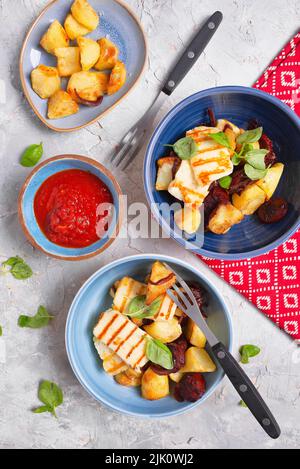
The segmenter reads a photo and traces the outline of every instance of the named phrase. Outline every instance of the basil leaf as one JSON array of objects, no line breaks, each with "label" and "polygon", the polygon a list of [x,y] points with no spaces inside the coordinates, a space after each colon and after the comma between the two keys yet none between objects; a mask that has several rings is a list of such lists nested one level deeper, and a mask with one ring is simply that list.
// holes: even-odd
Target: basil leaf
[{"label": "basil leaf", "polygon": [[260,150],[255,150],[249,151],[245,154],[245,158],[248,164],[249,164],[256,169],[263,170],[267,169],[266,168],[265,161],[265,156],[270,152],[267,150],[262,149]]},{"label": "basil leaf", "polygon": [[222,178],[219,181],[220,186],[225,189],[229,189],[232,181],[232,177],[230,176],[226,176]]},{"label": "basil leaf", "polygon": [[240,406],[244,408],[248,408],[247,404],[246,404],[242,399],[239,403]]},{"label": "basil leaf", "polygon": [[184,137],[176,142],[174,145],[164,145],[167,146],[172,147],[176,154],[183,160],[188,160],[192,158],[197,152],[197,145],[193,138],[189,137]]},{"label": "basil leaf", "polygon": [[[30,267],[26,264],[24,260],[18,256],[14,257],[11,257],[6,261],[2,263],[2,270],[5,272],[10,272],[16,279],[20,280],[24,280],[30,278],[33,274],[33,273]],[[7,267],[11,267],[11,269],[7,269]]]},{"label": "basil leaf", "polygon": [[231,149],[231,146],[229,140],[227,136],[224,132],[220,132],[218,133],[211,133],[209,136],[214,140],[221,145],[230,149]]},{"label": "basil leaf", "polygon": [[18,322],[19,327],[26,328],[30,328],[35,329],[42,328],[48,325],[51,319],[53,319],[53,316],[49,315],[48,311],[47,310],[44,306],[40,306],[35,316],[31,317],[23,315],[19,317]]},{"label": "basil leaf", "polygon": [[36,165],[39,161],[43,155],[43,144],[41,143],[39,144],[34,144],[29,146],[24,152],[21,158],[20,162],[22,166],[27,167],[32,167]]},{"label": "basil leaf", "polygon": [[147,341],[146,350],[146,355],[149,360],[153,363],[159,365],[168,370],[171,370],[174,366],[172,353],[170,349],[164,344],[160,341],[152,338]]},{"label": "basil leaf", "polygon": [[236,141],[237,141],[238,144],[245,144],[254,143],[260,140],[261,136],[262,138],[263,129],[264,128],[260,127],[259,128],[247,131],[246,131],[238,136]]},{"label": "basil leaf", "polygon": [[262,350],[258,347],[254,345],[248,345],[250,344],[246,345],[245,345],[240,348],[241,362],[244,364],[248,364],[249,362],[249,358],[251,358],[257,356],[261,351]]},{"label": "basil leaf", "polygon": [[157,314],[160,308],[162,300],[162,297],[159,297],[155,300],[150,305],[146,305],[146,295],[141,295],[132,299],[128,306],[127,310],[124,314],[132,318],[139,319],[147,318],[152,317]]},{"label": "basil leaf", "polygon": [[234,166],[238,166],[240,164],[241,160],[240,156],[236,153],[235,152],[232,158],[232,162]]},{"label": "basil leaf", "polygon": [[34,410],[33,412],[36,413],[51,412],[56,418],[56,413],[55,409],[63,403],[63,393],[61,389],[54,383],[49,381],[43,381],[39,387],[38,396],[40,400],[46,406],[42,406]]},{"label": "basil leaf", "polygon": [[3,334],[3,330],[1,325],[0,327],[0,336],[1,338]]},{"label": "basil leaf", "polygon": [[155,316],[159,311],[163,300],[163,296],[161,296],[154,300],[148,307],[149,317]]},{"label": "basil leaf", "polygon": [[245,164],[244,169],[245,174],[247,175],[249,179],[254,180],[259,180],[265,177],[267,173],[267,169],[264,170],[256,169],[252,166],[249,164]]},{"label": "basil leaf", "polygon": [[251,151],[255,149],[254,148],[252,144],[244,144],[243,146],[243,150],[241,154],[246,154]]}]

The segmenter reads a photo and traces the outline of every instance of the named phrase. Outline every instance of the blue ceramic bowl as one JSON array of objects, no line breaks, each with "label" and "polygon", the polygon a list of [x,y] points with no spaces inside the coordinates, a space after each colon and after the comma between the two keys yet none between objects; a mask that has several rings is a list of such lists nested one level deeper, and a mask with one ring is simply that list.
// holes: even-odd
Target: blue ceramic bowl
[{"label": "blue ceramic bowl", "polygon": [[[178,104],[163,120],[154,132],[146,153],[144,168],[144,182],[146,194],[154,215],[164,229],[183,246],[187,247],[197,253],[212,258],[234,260],[249,258],[264,254],[278,246],[289,238],[300,227],[300,218],[299,214],[300,204],[300,158],[299,154],[300,142],[300,120],[290,108],[276,98],[258,90],[242,87],[232,87],[228,86],[206,90],[195,94]],[[155,185],[157,170],[157,160],[166,154],[165,144],[174,143],[181,137],[185,136],[185,132],[207,121],[207,108],[213,108],[217,118],[226,118],[241,127],[247,127],[249,120],[254,118],[261,122],[267,135],[272,139],[279,160],[285,164],[285,170],[276,194],[285,198],[289,203],[289,211],[287,216],[281,221],[275,224],[267,225],[260,223],[256,216],[245,217],[242,223],[233,227],[227,234],[222,236],[211,233],[205,233],[204,241],[199,237],[184,239],[181,232],[174,225],[172,217],[170,223],[163,212],[159,210],[158,205],[164,202],[170,205],[175,200],[166,192],[156,192]]]},{"label": "blue ceramic bowl", "polygon": [[20,58],[20,73],[23,89],[27,99],[33,110],[43,123],[53,130],[64,132],[78,130],[96,121],[122,100],[133,87],[141,76],[145,66],[147,57],[147,49],[146,40],[140,22],[126,4],[119,0],[88,0],[94,9],[101,15],[98,28],[86,36],[96,40],[102,37],[108,37],[117,45],[120,51],[120,59],[125,63],[127,70],[127,79],[126,83],[119,92],[111,96],[105,96],[101,105],[94,108],[82,106],[77,114],[62,119],[52,120],[47,119],[47,100],[42,100],[32,89],[30,77],[31,71],[40,64],[51,66],[56,66],[56,58],[39,46],[41,38],[52,22],[56,19],[63,25],[66,17],[74,0],[54,0],[44,9],[30,29],[25,39]]},{"label": "blue ceramic bowl", "polygon": [[[21,190],[19,197],[18,206],[19,220],[26,236],[33,246],[50,256],[60,259],[74,261],[81,260],[96,256],[105,250],[114,240],[118,235],[121,223],[123,209],[121,197],[122,193],[119,185],[111,173],[106,168],[96,161],[86,157],[77,155],[64,155],[53,157],[36,167],[26,180]],[[95,243],[85,248],[66,248],[55,244],[48,240],[40,228],[37,222],[34,211],[34,201],[36,193],[45,180],[57,173],[69,169],[78,169],[89,172],[95,175],[106,184],[113,197],[115,212],[107,233],[104,237]]]},{"label": "blue ceramic bowl", "polygon": [[117,411],[127,414],[147,418],[160,418],[176,415],[192,409],[203,402],[214,392],[224,375],[219,367],[215,373],[205,375],[207,386],[207,391],[204,397],[196,403],[179,403],[172,397],[152,402],[142,399],[139,388],[127,388],[118,384],[103,371],[102,363],[98,356],[93,343],[92,331],[100,312],[111,307],[112,299],[109,294],[109,290],[113,283],[124,276],[130,276],[143,282],[149,272],[154,261],[159,260],[167,262],[181,275],[187,280],[193,280],[198,282],[207,290],[209,301],[209,306],[207,310],[209,325],[218,338],[222,340],[231,351],[232,347],[232,325],[229,311],[218,291],[205,277],[201,272],[184,262],[171,257],[154,254],[146,254],[124,258],[107,265],[98,271],[85,283],[76,296],[70,309],[66,326],[66,347],[70,363],[75,374],[82,385],[96,400]]}]

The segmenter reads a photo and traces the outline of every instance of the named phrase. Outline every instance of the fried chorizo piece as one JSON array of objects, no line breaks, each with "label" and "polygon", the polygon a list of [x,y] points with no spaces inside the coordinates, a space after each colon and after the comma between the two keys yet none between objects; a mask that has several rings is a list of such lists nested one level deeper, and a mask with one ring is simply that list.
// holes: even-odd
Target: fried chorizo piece
[{"label": "fried chorizo piece", "polygon": [[214,210],[218,207],[219,204],[225,204],[229,202],[229,195],[228,191],[220,187],[221,186],[217,183],[219,182],[215,182],[210,186],[210,190],[209,193],[205,199],[204,202],[204,211],[205,225],[207,226],[208,225],[210,216]]},{"label": "fried chorizo piece", "polygon": [[183,335],[174,342],[170,344],[168,344],[168,348],[171,350],[173,358],[174,367],[170,371],[156,364],[152,364],[151,367],[154,372],[159,375],[168,375],[173,373],[177,373],[180,369],[184,367],[185,363],[185,353],[187,349],[188,345],[186,340]]},{"label": "fried chorizo piece", "polygon": [[206,389],[206,383],[204,378],[201,373],[187,373],[182,379],[175,387],[174,394],[175,399],[179,402],[183,402],[186,401],[191,402],[195,402],[199,400],[205,393]]}]

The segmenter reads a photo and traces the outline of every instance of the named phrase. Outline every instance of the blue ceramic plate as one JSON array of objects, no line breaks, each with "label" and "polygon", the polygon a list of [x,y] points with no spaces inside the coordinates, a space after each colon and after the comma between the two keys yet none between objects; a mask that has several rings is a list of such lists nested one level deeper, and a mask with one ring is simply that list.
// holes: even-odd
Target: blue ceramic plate
[{"label": "blue ceramic plate", "polygon": [[[289,238],[300,226],[300,217],[299,213],[300,205],[300,158],[299,154],[300,142],[300,120],[290,108],[277,99],[263,92],[250,88],[229,86],[206,90],[195,94],[178,104],[163,120],[155,131],[148,147],[145,159],[144,170],[144,182],[146,194],[154,215],[165,231],[170,232],[172,237],[182,245],[191,249],[195,252],[211,258],[234,260],[249,258],[264,254],[278,246]],[[158,208],[158,204],[165,203],[170,204],[176,201],[166,191],[160,192],[156,191],[155,186],[157,171],[157,160],[166,154],[165,144],[173,143],[185,135],[185,132],[207,121],[207,108],[213,108],[217,118],[226,118],[241,127],[246,128],[249,121],[254,118],[261,122],[265,132],[272,140],[279,160],[285,164],[285,170],[276,194],[285,198],[289,203],[289,211],[287,216],[281,221],[275,224],[269,225],[262,224],[255,215],[246,217],[241,224],[235,226],[225,235],[216,235],[212,233],[205,233],[203,245],[200,238],[184,239],[181,231],[174,227],[173,218],[170,223],[165,215]]]},{"label": "blue ceramic plate", "polygon": [[109,294],[109,290],[113,283],[124,276],[130,276],[143,282],[149,272],[154,261],[159,260],[167,262],[187,280],[197,281],[207,290],[209,301],[209,306],[207,310],[209,325],[214,332],[227,346],[231,351],[232,347],[232,327],[230,314],[221,296],[215,287],[209,282],[201,272],[184,262],[170,257],[153,254],[147,254],[124,258],[114,262],[97,271],[83,286],[76,296],[71,306],[66,325],[66,346],[69,360],[75,374],[82,385],[96,400],[117,411],[128,414],[146,418],[160,418],[179,414],[192,409],[206,400],[214,391],[224,376],[223,372],[219,367],[215,373],[205,375],[207,386],[207,391],[204,397],[196,403],[178,403],[172,396],[158,401],[147,401],[141,397],[139,388],[127,388],[118,384],[103,371],[102,364],[94,347],[92,331],[100,313],[111,307],[112,299]]},{"label": "blue ceramic plate", "polygon": [[40,64],[56,66],[56,59],[39,46],[40,39],[51,24],[56,18],[62,25],[74,0],[54,0],[44,9],[31,28],[25,40],[20,59],[20,74],[24,92],[32,108],[39,118],[50,128],[57,131],[74,131],[90,124],[97,120],[124,98],[141,76],[146,63],[147,49],[145,37],[140,24],[136,17],[125,4],[118,0],[89,0],[90,5],[101,15],[98,28],[86,36],[95,39],[102,37],[108,37],[117,45],[120,51],[120,59],[125,63],[127,70],[127,79],[126,83],[119,92],[111,96],[105,96],[101,105],[94,108],[82,106],[77,114],[62,119],[54,120],[47,119],[47,100],[43,100],[32,90],[30,77],[31,71]]},{"label": "blue ceramic plate", "polygon": [[[114,240],[118,234],[122,218],[122,210],[121,189],[114,177],[106,168],[99,163],[89,158],[77,155],[64,155],[51,158],[45,162],[36,167],[26,180],[19,195],[18,208],[20,222],[25,234],[32,245],[49,255],[60,259],[74,261],[81,260],[96,256],[105,250]],[[34,201],[36,193],[43,182],[54,174],[69,169],[78,169],[89,172],[95,175],[105,183],[112,195],[115,209],[115,213],[106,235],[101,239],[90,246],[83,248],[66,248],[55,244],[48,240],[40,228],[36,220],[34,210]]]}]

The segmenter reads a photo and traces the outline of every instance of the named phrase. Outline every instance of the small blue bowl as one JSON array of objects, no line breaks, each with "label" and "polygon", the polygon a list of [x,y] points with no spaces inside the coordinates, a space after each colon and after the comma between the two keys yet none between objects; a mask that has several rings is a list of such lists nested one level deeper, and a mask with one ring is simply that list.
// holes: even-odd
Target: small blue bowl
[{"label": "small blue bowl", "polygon": [[[52,0],[43,10],[30,29],[25,39],[20,56],[20,77],[25,95],[32,109],[43,123],[51,129],[60,132],[68,132],[81,129],[91,124],[108,112],[122,100],[132,89],[141,77],[147,61],[147,46],[146,39],[139,20],[126,4],[119,0],[88,0],[100,16],[100,23],[97,29],[86,36],[96,40],[102,37],[108,37],[118,46],[120,53],[120,59],[125,63],[127,71],[127,79],[125,84],[119,92],[111,96],[105,95],[101,104],[96,107],[81,106],[78,113],[62,119],[48,120],[47,115],[47,101],[40,98],[32,89],[30,76],[32,70],[41,64],[49,66],[56,66],[56,58],[45,51],[39,44],[42,37],[52,22],[56,19],[63,25],[66,17],[69,12],[74,0]],[[76,45],[76,41],[72,41],[70,45]],[[63,80],[65,86],[67,80]]]},{"label": "small blue bowl", "polygon": [[[147,149],[144,166],[144,184],[147,197],[153,213],[165,231],[170,232],[171,236],[180,244],[197,253],[210,258],[229,260],[235,260],[256,257],[274,249],[288,239],[300,227],[300,217],[299,213],[300,205],[300,158],[299,154],[300,142],[300,120],[290,108],[276,98],[261,91],[245,87],[227,86],[202,91],[191,96],[180,103],[164,118],[155,131]],[[157,206],[163,203],[172,204],[175,200],[166,192],[156,192],[155,185],[157,170],[157,160],[166,154],[165,144],[173,143],[185,135],[186,131],[193,128],[207,120],[207,108],[212,108],[215,112],[217,118],[226,118],[241,127],[246,128],[249,121],[254,118],[261,122],[265,132],[272,140],[279,160],[285,164],[285,170],[276,194],[286,199],[289,203],[289,211],[287,216],[278,223],[270,225],[262,224],[256,216],[245,217],[242,223],[233,227],[226,235],[216,235],[212,233],[204,233],[204,244],[201,237],[186,239],[182,236],[182,232],[175,227],[173,217],[169,223],[167,216]]]},{"label": "small blue bowl", "polygon": [[[26,236],[32,245],[48,255],[62,260],[77,261],[93,257],[107,249],[117,236],[121,225],[123,210],[122,194],[121,189],[114,177],[103,165],[92,159],[83,156],[75,155],[64,155],[51,158],[36,167],[28,177],[23,185],[19,196],[18,205],[19,220]],[[36,193],[45,180],[57,173],[71,169],[78,169],[92,173],[105,183],[112,195],[115,209],[112,220],[106,235],[101,239],[95,243],[84,248],[68,248],[57,245],[48,240],[40,228],[37,222],[34,211],[34,201]]]},{"label": "small blue bowl", "polygon": [[183,261],[171,257],[154,254],[146,254],[124,258],[109,264],[98,271],[85,283],[76,296],[70,308],[66,326],[66,347],[69,360],[76,377],[89,394],[100,402],[113,409],[122,413],[147,418],[161,418],[177,415],[192,409],[206,400],[217,388],[224,376],[223,370],[218,367],[217,372],[205,374],[207,386],[207,391],[203,398],[195,403],[179,403],[171,396],[158,401],[148,401],[141,397],[140,389],[122,387],[103,371],[102,363],[98,356],[93,343],[92,331],[100,312],[107,310],[112,305],[112,299],[109,294],[110,287],[119,279],[127,275],[143,282],[150,270],[152,264],[156,259],[169,263],[181,275],[187,280],[198,281],[208,292],[209,304],[207,311],[209,325],[216,335],[231,351],[233,338],[232,325],[229,311],[219,292],[206,278],[201,272]]}]

